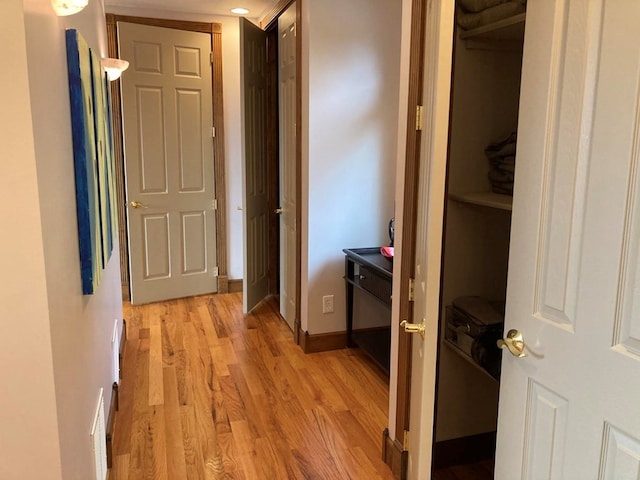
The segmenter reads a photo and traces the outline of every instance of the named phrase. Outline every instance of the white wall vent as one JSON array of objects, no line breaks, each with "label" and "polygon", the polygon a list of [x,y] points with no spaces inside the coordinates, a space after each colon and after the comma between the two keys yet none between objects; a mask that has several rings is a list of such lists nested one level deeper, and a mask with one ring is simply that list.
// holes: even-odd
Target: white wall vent
[{"label": "white wall vent", "polygon": [[104,403],[103,390],[101,387],[99,394],[98,402],[94,419],[91,431],[91,448],[94,466],[94,480],[106,480],[107,476],[106,434],[104,408]]}]

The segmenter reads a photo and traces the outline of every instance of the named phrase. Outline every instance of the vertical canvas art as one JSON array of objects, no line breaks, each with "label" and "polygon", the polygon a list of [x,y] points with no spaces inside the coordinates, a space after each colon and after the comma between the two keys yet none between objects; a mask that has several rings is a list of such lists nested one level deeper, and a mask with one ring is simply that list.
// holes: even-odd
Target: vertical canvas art
[{"label": "vertical canvas art", "polygon": [[95,293],[112,252],[117,225],[115,204],[115,176],[109,91],[105,73],[101,65],[100,57],[93,52],[77,30],[67,30],[66,35],[67,58],[69,81],[76,195],[76,206],[78,225],[80,264],[83,295]]}]

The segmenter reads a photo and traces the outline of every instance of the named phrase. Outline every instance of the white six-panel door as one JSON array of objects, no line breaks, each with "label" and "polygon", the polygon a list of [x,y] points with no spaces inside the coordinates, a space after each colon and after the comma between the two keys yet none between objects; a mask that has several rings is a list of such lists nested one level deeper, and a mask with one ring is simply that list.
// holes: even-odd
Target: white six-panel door
[{"label": "white six-panel door", "polygon": [[528,3],[520,115],[505,329],[519,329],[529,348],[525,359],[504,354],[501,382],[496,471],[496,479],[597,479],[636,480],[640,474],[640,274],[639,267],[640,213],[639,181],[640,131],[640,3],[636,1],[601,0],[538,0]]},{"label": "white six-panel door", "polygon": [[120,22],[118,26],[119,55],[130,62],[130,67],[122,78],[122,86],[127,205],[132,303],[144,303],[217,291],[215,229],[213,151],[212,75],[210,62],[211,38],[206,34]]},{"label": "white six-panel door", "polygon": [[281,212],[280,217],[280,313],[293,331],[296,307],[296,120],[296,6],[295,1],[278,19],[279,47],[279,136],[279,191]]}]

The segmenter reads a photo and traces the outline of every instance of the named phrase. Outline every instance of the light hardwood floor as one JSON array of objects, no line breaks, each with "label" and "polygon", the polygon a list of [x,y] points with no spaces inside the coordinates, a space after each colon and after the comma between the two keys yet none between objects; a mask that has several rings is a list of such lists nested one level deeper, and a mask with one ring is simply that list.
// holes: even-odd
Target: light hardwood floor
[{"label": "light hardwood floor", "polygon": [[128,334],[120,392],[120,409],[116,418],[113,451],[114,462],[108,480],[258,479],[393,479],[391,472],[381,459],[382,432],[387,423],[388,395],[387,378],[356,348],[306,355],[294,344],[290,330],[277,314],[277,304],[273,299],[261,304],[254,313],[244,317],[241,312],[241,294],[225,294],[184,299],[137,307],[125,305]]}]

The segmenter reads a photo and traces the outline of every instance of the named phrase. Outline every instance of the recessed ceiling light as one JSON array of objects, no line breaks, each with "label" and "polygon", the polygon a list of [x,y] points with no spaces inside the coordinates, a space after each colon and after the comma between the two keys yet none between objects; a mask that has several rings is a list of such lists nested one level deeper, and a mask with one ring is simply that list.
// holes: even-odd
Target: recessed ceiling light
[{"label": "recessed ceiling light", "polygon": [[231,11],[232,13],[240,15],[244,15],[249,13],[249,10],[248,10],[244,8],[235,8],[231,9]]}]

